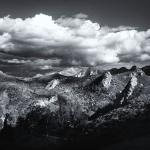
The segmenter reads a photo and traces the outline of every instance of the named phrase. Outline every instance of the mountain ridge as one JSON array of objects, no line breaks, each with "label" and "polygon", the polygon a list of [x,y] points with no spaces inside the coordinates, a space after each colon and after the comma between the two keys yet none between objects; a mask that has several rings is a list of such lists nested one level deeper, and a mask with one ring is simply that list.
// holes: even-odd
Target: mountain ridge
[{"label": "mountain ridge", "polygon": [[[116,133],[115,138],[117,142],[120,135],[117,133],[119,129],[119,124],[123,130],[123,126],[128,126],[129,122],[134,120],[138,123],[144,125],[141,121],[141,119],[148,120],[150,116],[146,114],[149,110],[150,100],[149,101],[150,77],[142,70],[144,69],[134,66],[130,69],[122,68],[114,71],[110,70],[106,71],[93,72],[92,68],[88,69],[87,74],[83,76],[76,76],[76,74],[72,76],[65,76],[56,72],[44,75],[39,75],[28,80],[21,78],[9,76],[1,71],[0,75],[4,77],[0,81],[0,127],[1,129],[0,138],[3,138],[5,131],[9,136],[11,128],[16,136],[11,138],[18,143],[18,138],[25,136],[33,137],[47,138],[52,136],[56,137],[56,141],[51,143],[54,147],[58,144],[59,145],[70,143],[70,139],[73,143],[76,139],[80,143],[76,138],[82,139],[84,137],[90,139],[97,136],[104,141],[104,143],[99,143],[103,147],[106,141],[103,138],[113,134],[110,130],[112,128]],[[134,129],[133,124],[128,128]],[[142,133],[142,129],[136,128]],[[21,129],[22,133],[18,133]],[[130,134],[125,136],[128,138]],[[109,137],[111,142],[113,140]],[[127,132],[129,132],[126,127]]]}]

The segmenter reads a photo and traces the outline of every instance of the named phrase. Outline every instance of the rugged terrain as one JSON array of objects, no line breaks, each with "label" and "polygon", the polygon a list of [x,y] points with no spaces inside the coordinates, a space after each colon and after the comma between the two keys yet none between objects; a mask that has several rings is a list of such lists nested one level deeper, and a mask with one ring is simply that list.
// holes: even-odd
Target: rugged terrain
[{"label": "rugged terrain", "polygon": [[13,146],[17,148],[31,148],[36,149],[47,148],[58,148],[63,146],[66,148],[70,148],[74,147],[79,148],[83,146],[93,147],[98,145],[100,149],[109,149],[113,144],[143,136],[150,136],[150,127],[149,129],[150,121],[150,85],[149,68],[148,66],[141,68],[134,66],[130,69],[125,68],[115,69],[117,68],[105,71],[94,68],[68,68],[61,71],[36,75],[32,77],[16,77],[7,74],[1,71],[0,76],[0,143],[5,149],[8,147]]}]

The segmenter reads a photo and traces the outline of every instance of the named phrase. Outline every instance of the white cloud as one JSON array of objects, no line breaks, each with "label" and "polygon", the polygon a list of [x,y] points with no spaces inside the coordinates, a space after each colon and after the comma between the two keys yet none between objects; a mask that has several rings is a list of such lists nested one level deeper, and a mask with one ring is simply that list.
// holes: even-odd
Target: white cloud
[{"label": "white cloud", "polygon": [[98,23],[93,22],[89,20],[87,15],[81,13],[71,17],[67,17],[63,16],[55,20],[50,16],[43,14],[38,14],[31,18],[22,19],[18,18],[14,19],[9,16],[0,19],[0,50],[6,52],[18,54],[35,56],[47,57],[51,58],[54,57],[58,59],[62,64],[77,65],[95,65],[103,63],[112,63],[132,61],[133,62],[138,60],[143,61],[149,60],[150,48],[150,30],[144,31],[139,31],[135,28],[122,26],[113,28],[106,26],[101,27]]},{"label": "white cloud", "polygon": [[52,69],[52,66],[48,65],[43,65],[45,66],[40,66],[41,69],[44,70]]},{"label": "white cloud", "polygon": [[13,49],[13,43],[10,42],[11,38],[11,35],[8,33],[2,33],[4,34],[0,35],[0,49],[4,49],[5,51],[9,50],[8,51]]},{"label": "white cloud", "polygon": [[20,64],[24,64],[31,63],[31,61],[29,60],[23,60],[15,59],[11,59],[6,61],[9,63],[13,63]]},{"label": "white cloud", "polygon": [[150,55],[146,54],[142,54],[139,59],[142,61],[145,61],[150,60]]}]

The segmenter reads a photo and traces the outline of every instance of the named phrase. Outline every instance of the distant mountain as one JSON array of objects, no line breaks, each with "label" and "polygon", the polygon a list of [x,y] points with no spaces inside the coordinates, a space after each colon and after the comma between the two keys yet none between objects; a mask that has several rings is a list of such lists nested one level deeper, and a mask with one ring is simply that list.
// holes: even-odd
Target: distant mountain
[{"label": "distant mountain", "polygon": [[9,75],[8,75],[2,71],[0,71],[0,82],[9,81],[16,81],[18,79],[16,77]]},{"label": "distant mountain", "polygon": [[[79,148],[81,145],[92,146],[98,144],[101,149],[109,145],[132,138],[143,135],[150,134],[149,124],[150,126],[150,102],[149,98],[150,94],[150,78],[145,71],[150,67],[139,68],[134,66],[129,69],[123,67],[119,69],[112,69],[104,72],[94,68],[68,68],[62,71],[44,74],[39,74],[30,78],[18,78],[8,75],[3,72],[0,72],[0,129],[1,127],[0,139],[6,143],[13,141],[20,147],[25,145],[29,148],[30,147],[37,149],[37,147],[47,148],[51,147],[63,146]],[[36,143],[34,148],[31,143]],[[41,146],[41,140],[43,144]]]},{"label": "distant mountain", "polygon": [[142,69],[145,73],[146,75],[150,76],[150,66],[144,66],[146,67],[142,67]]},{"label": "distant mountain", "polygon": [[110,69],[110,73],[112,74],[116,74],[123,73],[128,71],[130,70],[124,67],[122,67],[118,69],[116,68],[114,68]]},{"label": "distant mountain", "polygon": [[[128,69],[125,67],[117,68],[113,68],[109,70],[111,74],[115,74],[113,75],[118,74],[130,71],[135,71],[139,69],[137,66],[133,66],[129,69]],[[145,66],[140,69],[147,75],[150,76],[150,66]]]},{"label": "distant mountain", "polygon": [[70,67],[72,68],[68,68],[60,72],[59,73],[65,76],[70,76],[79,77],[80,78],[89,76],[94,75],[96,75],[101,73],[101,71],[93,67],[94,68],[90,67],[78,67],[80,68],[74,67]]}]

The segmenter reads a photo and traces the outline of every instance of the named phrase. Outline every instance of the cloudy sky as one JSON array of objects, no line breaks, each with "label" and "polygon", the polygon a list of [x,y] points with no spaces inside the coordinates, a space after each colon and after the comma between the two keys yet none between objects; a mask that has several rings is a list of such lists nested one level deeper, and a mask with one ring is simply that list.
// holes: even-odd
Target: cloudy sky
[{"label": "cloudy sky", "polygon": [[128,63],[146,63],[150,61],[150,12],[148,2],[148,0],[129,0],[125,1],[121,0],[86,0],[81,1],[65,0],[57,0],[53,1],[49,0],[29,0],[15,0],[11,1],[5,0],[6,1],[0,0],[0,11],[0,54],[10,54],[14,56],[14,58],[8,59],[0,57],[1,61],[14,64],[31,64],[42,65],[43,69],[48,69],[54,66],[93,66],[105,64]]}]

